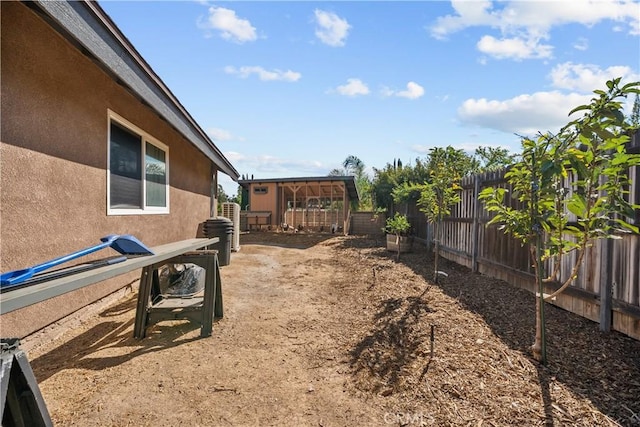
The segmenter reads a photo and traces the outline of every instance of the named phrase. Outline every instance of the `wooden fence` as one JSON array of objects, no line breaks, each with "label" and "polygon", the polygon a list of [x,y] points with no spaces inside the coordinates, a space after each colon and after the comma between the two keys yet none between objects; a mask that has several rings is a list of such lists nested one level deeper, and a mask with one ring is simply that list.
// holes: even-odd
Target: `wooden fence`
[{"label": "wooden fence", "polygon": [[[600,323],[602,331],[616,330],[640,340],[640,235],[625,235],[618,239],[603,239],[596,242],[586,253],[577,280],[552,303],[565,309]],[[478,193],[488,186],[509,186],[504,177],[504,171],[481,174],[465,178],[462,183],[461,200],[452,210],[451,215],[443,221],[440,245],[441,255],[476,272],[488,275],[534,292],[536,288],[528,248],[521,245],[520,241],[506,234],[496,226],[486,226],[491,217],[478,200]],[[424,216],[415,205],[409,205],[406,211],[417,236],[427,242],[432,242],[432,227],[427,224]],[[632,202],[640,205],[640,167],[631,170],[632,183],[629,193]],[[561,279],[566,279],[577,254],[564,257]],[[560,284],[548,284],[545,292],[553,292]],[[512,199],[509,203],[518,203]],[[638,217],[635,224],[640,224]],[[551,267],[548,262],[547,271]]]}]

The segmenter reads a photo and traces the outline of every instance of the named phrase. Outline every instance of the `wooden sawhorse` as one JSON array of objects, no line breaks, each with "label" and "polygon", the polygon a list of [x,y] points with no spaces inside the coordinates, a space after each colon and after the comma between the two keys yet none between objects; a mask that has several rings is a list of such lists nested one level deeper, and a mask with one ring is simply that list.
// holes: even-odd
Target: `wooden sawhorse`
[{"label": "wooden sawhorse", "polygon": [[[190,252],[144,267],[141,276],[137,302],[136,316],[134,330],[134,337],[140,339],[145,337],[147,327],[162,321],[185,319],[201,325],[201,337],[209,337],[212,332],[214,317],[223,318],[223,304],[218,257],[218,250],[202,250]],[[204,293],[189,297],[173,296],[163,296],[160,292],[158,269],[167,264],[184,264],[192,263],[206,269]]]},{"label": "wooden sawhorse", "polygon": [[[126,261],[82,271],[0,293],[0,314],[4,314],[138,269],[143,268],[143,280],[140,287],[150,297],[151,278],[154,270],[150,266],[161,266],[169,262],[193,262],[206,268],[205,295],[200,298],[200,308],[192,307],[188,310],[183,307],[181,314],[187,318],[202,323],[202,336],[211,335],[213,316],[222,317],[222,298],[217,251],[199,251],[197,250],[218,243],[219,237],[213,238],[196,238],[173,242],[152,248],[155,255],[130,257]],[[15,338],[0,338],[0,424],[8,426],[23,427],[48,427],[53,425],[46,406],[26,355],[19,347],[19,340]],[[149,310],[149,299],[140,300],[140,294],[134,332],[144,335],[145,329],[150,320],[154,322],[169,318],[169,311],[163,311],[159,303],[157,309]],[[197,307],[197,298],[190,301]]]}]

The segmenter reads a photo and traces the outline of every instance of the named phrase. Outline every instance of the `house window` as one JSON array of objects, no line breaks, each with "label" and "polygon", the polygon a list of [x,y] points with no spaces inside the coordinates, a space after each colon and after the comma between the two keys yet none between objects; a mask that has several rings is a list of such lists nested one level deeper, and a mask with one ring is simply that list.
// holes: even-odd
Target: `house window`
[{"label": "house window", "polygon": [[264,186],[260,186],[262,187],[254,187],[253,191],[255,195],[256,194],[267,194],[268,192],[268,187]]},{"label": "house window", "polygon": [[111,114],[109,127],[108,213],[116,215],[125,214],[169,213],[168,162],[168,148],[126,121]]}]

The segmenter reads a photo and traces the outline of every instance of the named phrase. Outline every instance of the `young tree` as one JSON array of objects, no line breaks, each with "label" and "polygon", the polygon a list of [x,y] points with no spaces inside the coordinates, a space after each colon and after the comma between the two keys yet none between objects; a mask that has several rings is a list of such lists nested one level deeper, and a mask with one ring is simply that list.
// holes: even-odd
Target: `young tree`
[{"label": "young tree", "polygon": [[394,234],[396,237],[396,244],[397,248],[396,261],[398,261],[400,257],[400,237],[405,235],[410,231],[411,226],[406,216],[396,212],[396,213],[393,217],[387,218],[384,230],[387,233]]},{"label": "young tree", "polygon": [[[504,176],[514,189],[511,198],[520,202],[512,207],[505,198],[508,191],[503,188],[487,188],[481,192],[480,198],[494,215],[489,224],[497,224],[529,247],[538,290],[536,301],[536,333],[532,351],[534,359],[546,364],[546,339],[544,315],[544,304],[566,289],[576,278],[586,250],[598,238],[616,238],[616,232],[638,232],[637,228],[626,221],[639,206],[630,204],[625,197],[629,183],[629,168],[640,163],[640,155],[626,154],[625,145],[629,138],[627,134],[629,124],[625,122],[620,99],[631,93],[640,93],[639,82],[620,86],[620,78],[607,82],[607,91],[596,90],[590,104],[577,107],[568,114],[584,111],[583,117],[570,122],[556,135],[546,134],[534,139],[524,138],[522,142],[523,150],[521,158]],[[566,277],[561,273],[562,258],[572,251],[578,251],[574,264]],[[544,282],[562,281],[558,290],[549,295],[544,293]],[[544,266],[545,261],[554,267],[546,276]]]},{"label": "young tree", "polygon": [[450,213],[451,206],[459,203],[461,188],[459,184],[462,177],[472,172],[478,167],[474,159],[462,150],[447,146],[446,148],[438,147],[431,149],[426,160],[426,169],[429,174],[428,181],[424,182],[418,186],[419,193],[418,204],[420,211],[424,213],[428,221],[434,225],[434,282],[437,283],[440,275],[439,266],[439,249],[441,237],[441,226],[443,218]]}]

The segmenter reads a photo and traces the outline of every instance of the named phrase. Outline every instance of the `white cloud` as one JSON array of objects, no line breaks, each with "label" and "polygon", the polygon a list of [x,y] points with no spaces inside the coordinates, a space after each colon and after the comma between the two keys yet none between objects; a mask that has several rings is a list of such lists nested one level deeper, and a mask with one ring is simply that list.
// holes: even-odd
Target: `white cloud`
[{"label": "white cloud", "polygon": [[232,151],[229,151],[224,153],[224,155],[231,163],[242,162],[246,160],[246,156],[240,153]]},{"label": "white cloud", "polygon": [[629,26],[629,33],[637,35],[640,22],[640,18],[637,1],[629,0],[579,0],[575,1],[561,0],[549,2],[512,0],[503,2],[456,0],[452,0],[452,6],[457,14],[439,17],[430,29],[432,36],[439,38],[444,38],[450,34],[473,26],[487,26],[499,29],[504,33],[512,33],[524,30],[528,33],[545,33],[554,26],[572,23],[592,26],[603,21],[609,20],[617,24],[625,24]]},{"label": "white cloud", "polygon": [[207,19],[198,23],[199,27],[206,30],[213,30],[218,31],[223,39],[239,43],[243,43],[249,41],[255,41],[257,37],[256,29],[251,24],[249,20],[239,18],[233,10],[220,7],[211,6],[208,10],[208,14]]},{"label": "white cloud", "polygon": [[626,66],[612,66],[602,70],[598,66],[589,64],[575,64],[571,62],[558,64],[550,73],[550,77],[555,88],[579,91],[586,93],[591,93],[596,89],[600,89],[604,90],[606,87],[606,81],[614,78],[621,77],[623,82],[640,81],[640,74],[634,73],[630,67]]},{"label": "white cloud", "polygon": [[329,171],[328,166],[320,162],[312,160],[290,159],[280,157],[268,154],[252,155],[248,155],[230,151],[223,154],[231,161],[240,173],[250,176],[265,178],[287,177],[300,176],[325,176]]},{"label": "white cloud", "polygon": [[490,10],[492,6],[492,2],[487,0],[481,1],[470,1],[452,0],[451,4],[457,15],[447,15],[442,17],[438,17],[435,24],[430,27],[431,34],[434,38],[441,39],[445,39],[448,35],[472,26],[493,26],[498,23],[499,17],[494,16]]},{"label": "white cloud", "polygon": [[[561,0],[545,2],[510,0],[505,2],[453,0],[452,4],[455,14],[439,17],[429,29],[432,36],[438,39],[445,39],[449,35],[470,27],[487,27],[500,31],[500,37],[488,35],[483,36],[478,44],[478,48],[485,53],[501,59],[506,58],[522,59],[527,58],[549,58],[552,46],[540,44],[540,40],[545,40],[549,38],[550,31],[553,27],[568,24],[578,24],[590,27],[604,21],[612,21],[612,32],[621,26],[625,26],[628,33],[632,35],[640,35],[640,16],[637,2],[632,0],[579,0],[575,1]],[[525,49],[524,56],[518,49]]]},{"label": "white cloud", "polygon": [[526,94],[517,96],[506,100],[468,99],[458,108],[458,118],[462,123],[494,129],[504,132],[515,133],[521,135],[534,135],[540,132],[544,133],[548,131],[556,132],[570,121],[568,114],[576,106],[585,104],[590,101],[591,96],[574,93],[564,94],[558,91],[538,92],[530,95]]},{"label": "white cloud", "polygon": [[316,28],[315,35],[324,43],[330,46],[337,47],[345,46],[345,40],[347,37],[351,27],[346,20],[333,13],[320,10],[315,10]]},{"label": "white cloud", "polygon": [[407,89],[396,93],[396,96],[411,99],[416,99],[422,97],[424,94],[424,88],[418,84],[412,81],[407,83]]},{"label": "white cloud", "polygon": [[229,141],[235,139],[232,134],[228,131],[223,129],[217,128],[208,128],[206,131],[208,135],[212,138],[214,142],[221,141]]},{"label": "white cloud", "polygon": [[484,35],[477,44],[478,51],[498,59],[512,58],[516,60],[529,59],[552,58],[553,47],[549,45],[540,44],[538,39],[531,38],[525,39],[516,37],[514,38],[507,38],[497,39],[492,36]]},{"label": "white cloud", "polygon": [[336,87],[336,91],[341,95],[353,97],[360,95],[368,95],[370,92],[368,86],[359,79],[354,78],[350,78],[347,80],[347,84]]},{"label": "white cloud", "polygon": [[235,74],[242,78],[247,78],[253,74],[257,75],[260,80],[265,81],[279,81],[296,82],[301,78],[301,74],[290,70],[284,71],[276,69],[270,71],[258,66],[243,66],[239,68],[236,68],[232,66],[228,66],[223,70],[228,74]]},{"label": "white cloud", "polygon": [[[622,83],[640,80],[640,76],[628,67],[624,66],[613,66],[605,69],[601,69],[594,65],[567,62],[556,66],[549,74],[553,87],[558,90],[521,95],[505,100],[471,99],[466,100],[458,109],[458,119],[464,124],[473,125],[521,135],[534,135],[540,132],[555,132],[582,113],[578,113],[570,118],[567,114],[577,106],[590,103],[594,89],[606,90],[606,81],[618,77],[622,77]],[[572,93],[564,93],[559,90],[569,90]]]},{"label": "white cloud", "polygon": [[395,96],[410,99],[417,99],[423,96],[425,91],[423,87],[416,83],[411,81],[406,84],[406,90],[400,91],[395,91],[387,87],[383,87],[380,91],[381,95],[385,97]]},{"label": "white cloud", "polygon": [[573,46],[576,50],[585,51],[589,48],[589,40],[583,37],[579,37],[574,43]]}]

